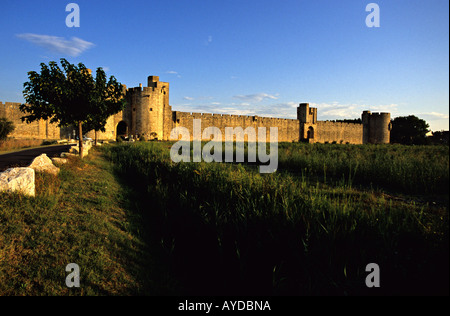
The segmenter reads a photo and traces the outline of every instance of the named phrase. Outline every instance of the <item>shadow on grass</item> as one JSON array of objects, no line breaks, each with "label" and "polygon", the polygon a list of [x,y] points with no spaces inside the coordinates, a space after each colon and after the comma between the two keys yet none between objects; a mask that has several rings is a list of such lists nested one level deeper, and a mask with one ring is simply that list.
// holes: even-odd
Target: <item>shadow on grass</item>
[{"label": "shadow on grass", "polygon": [[[358,200],[352,213],[347,215],[328,210],[327,199],[322,200],[323,205],[306,203],[300,194],[290,205],[297,209],[292,221],[287,221],[283,213],[265,213],[265,193],[272,193],[263,186],[250,189],[245,205],[247,212],[240,219],[237,208],[244,206],[231,200],[228,190],[236,190],[235,183],[215,178],[219,173],[205,172],[205,181],[193,180],[202,173],[191,166],[181,164],[172,168],[155,156],[148,161],[143,160],[156,152],[140,152],[131,148],[117,148],[117,157],[123,169],[114,173],[124,189],[126,207],[131,213],[128,218],[133,227],[142,228],[145,232],[135,231],[147,241],[151,259],[144,259],[140,265],[154,268],[156,272],[163,271],[165,278],[156,280],[156,284],[163,286],[168,279],[176,286],[168,287],[177,295],[392,295],[424,294],[428,295],[448,293],[448,231],[441,231],[441,226],[436,226],[438,233],[444,232],[443,236],[429,232],[423,236],[422,224],[415,216],[416,208],[409,209],[404,205],[397,210],[384,206],[375,201]],[[381,268],[382,289],[370,289],[365,286],[365,266],[372,262],[378,263]],[[325,222],[335,216],[332,228]],[[351,229],[353,220],[357,222],[356,229]],[[324,196],[324,191],[319,191],[316,197]],[[374,216],[364,215],[373,212]],[[381,221],[387,226],[384,230]],[[319,210],[311,209],[312,205]]]},{"label": "shadow on grass", "polygon": [[129,232],[139,240],[137,249],[131,249],[127,243],[117,244],[121,251],[121,258],[127,258],[124,263],[124,267],[130,275],[134,275],[139,282],[136,286],[134,293],[129,293],[132,295],[140,295],[163,296],[178,295],[180,291],[179,284],[172,276],[170,270],[169,257],[161,244],[161,240],[155,232],[159,228],[151,214],[156,214],[155,205],[151,200],[146,197],[138,183],[133,179],[127,177],[112,167],[110,171],[116,181],[120,186],[120,196],[121,206],[126,212],[126,221],[117,224],[125,231]]}]

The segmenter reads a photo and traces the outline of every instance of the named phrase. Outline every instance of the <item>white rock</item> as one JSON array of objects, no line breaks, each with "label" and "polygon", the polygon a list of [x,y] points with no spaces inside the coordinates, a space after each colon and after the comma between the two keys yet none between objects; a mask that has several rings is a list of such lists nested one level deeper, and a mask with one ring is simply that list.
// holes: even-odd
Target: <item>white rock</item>
[{"label": "white rock", "polygon": [[79,147],[77,146],[73,146],[69,149],[69,153],[79,154]]},{"label": "white rock", "polygon": [[59,173],[60,169],[54,165],[53,165],[52,161],[46,154],[42,154],[34,159],[33,162],[27,167],[34,169],[35,171],[42,172],[47,172],[56,175]]},{"label": "white rock", "polygon": [[55,158],[51,158],[51,160],[53,163],[54,164],[59,164],[59,165],[67,163],[69,161],[65,158],[61,158],[53,157]]},{"label": "white rock", "polygon": [[[88,153],[88,152],[92,147],[92,146],[91,142],[86,142],[84,143],[83,144],[83,151],[86,151],[86,153],[83,153],[82,157],[85,157]],[[78,154],[79,156],[80,151],[79,146],[72,146],[69,151],[69,153],[71,153]]]},{"label": "white rock", "polygon": [[89,152],[89,148],[83,147],[82,152],[82,153],[81,157],[83,158],[87,156]]},{"label": "white rock", "polygon": [[0,192],[17,192],[22,193],[26,195],[35,196],[35,171],[31,168],[10,168],[5,171],[0,173]]}]

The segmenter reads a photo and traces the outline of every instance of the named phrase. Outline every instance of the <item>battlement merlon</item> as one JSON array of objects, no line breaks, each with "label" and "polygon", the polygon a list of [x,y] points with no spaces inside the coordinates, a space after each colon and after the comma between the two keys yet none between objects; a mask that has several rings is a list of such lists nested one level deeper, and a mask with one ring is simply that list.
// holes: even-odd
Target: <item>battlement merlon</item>
[{"label": "battlement merlon", "polygon": [[148,76],[148,87],[150,87],[154,85],[154,83],[160,82],[159,81],[159,76],[155,76],[151,75],[152,76]]},{"label": "battlement merlon", "polygon": [[169,84],[170,83],[166,82],[159,81],[159,76],[155,76],[151,75],[152,76],[148,76],[147,86],[150,87],[158,87],[169,86]]}]

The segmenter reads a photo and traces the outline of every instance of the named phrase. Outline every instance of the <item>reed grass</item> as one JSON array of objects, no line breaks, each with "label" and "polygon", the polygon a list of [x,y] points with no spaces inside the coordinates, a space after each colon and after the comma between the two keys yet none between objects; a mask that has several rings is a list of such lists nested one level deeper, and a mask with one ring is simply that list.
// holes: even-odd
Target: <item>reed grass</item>
[{"label": "reed grass", "polygon": [[[386,192],[442,194],[443,181],[448,180],[448,148],[435,147],[368,146],[289,144],[279,144],[279,164],[281,172],[270,174],[259,174],[252,164],[206,163],[172,163],[169,154],[170,143],[148,143],[122,144],[105,148],[105,155],[112,161],[120,175],[139,193],[151,234],[165,252],[174,274],[184,287],[183,294],[268,295],[288,294],[292,295],[331,294],[335,295],[448,293],[448,286],[441,276],[448,275],[448,192],[446,205],[433,205],[427,202],[391,198]],[[376,290],[365,287],[365,266],[372,262],[378,263],[383,272],[381,288]]]}]

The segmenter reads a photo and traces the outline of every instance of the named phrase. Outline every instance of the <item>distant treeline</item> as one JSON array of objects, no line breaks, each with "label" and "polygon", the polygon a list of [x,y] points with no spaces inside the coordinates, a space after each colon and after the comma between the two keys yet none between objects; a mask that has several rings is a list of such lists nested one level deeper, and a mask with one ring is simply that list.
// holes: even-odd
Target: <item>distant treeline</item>
[{"label": "distant treeline", "polygon": [[428,136],[428,143],[431,144],[438,144],[449,145],[449,136],[450,132],[448,131],[436,131],[432,133],[432,136]]}]

